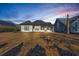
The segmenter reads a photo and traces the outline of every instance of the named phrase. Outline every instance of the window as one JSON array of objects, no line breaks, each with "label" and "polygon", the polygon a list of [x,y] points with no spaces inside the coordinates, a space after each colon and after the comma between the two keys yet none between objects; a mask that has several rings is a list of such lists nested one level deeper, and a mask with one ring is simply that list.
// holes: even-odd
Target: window
[{"label": "window", "polygon": [[43,29],[47,28],[45,29],[50,30],[50,27],[48,26],[43,26],[42,25],[41,30],[45,30]]},{"label": "window", "polygon": [[29,30],[29,26],[24,26],[24,30]]},{"label": "window", "polygon": [[50,30],[50,28],[51,27],[47,26],[47,30]]},{"label": "window", "polygon": [[44,26],[41,26],[41,30],[44,30]]},{"label": "window", "polygon": [[35,26],[35,30],[39,30],[40,27],[39,26]]},{"label": "window", "polygon": [[77,31],[77,22],[75,22],[75,31]]},{"label": "window", "polygon": [[77,19],[74,21],[75,25],[75,31],[79,31],[79,19]]},{"label": "window", "polygon": [[35,30],[39,30],[39,28],[35,28]]},{"label": "window", "polygon": [[57,24],[57,29],[59,29],[60,25],[59,26],[59,21]]}]

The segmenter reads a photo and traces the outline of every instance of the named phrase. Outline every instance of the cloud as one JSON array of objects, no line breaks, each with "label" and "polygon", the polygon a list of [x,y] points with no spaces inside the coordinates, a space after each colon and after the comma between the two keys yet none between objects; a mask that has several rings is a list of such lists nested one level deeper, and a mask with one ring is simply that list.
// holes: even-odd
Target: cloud
[{"label": "cloud", "polygon": [[72,17],[79,14],[79,10],[75,11],[65,11],[61,13],[53,14],[51,14],[42,18],[44,19],[42,20],[53,23],[54,24],[56,20],[56,18],[61,18],[65,17],[65,19],[68,13],[70,17]]},{"label": "cloud", "polygon": [[[39,19],[52,22],[53,23],[57,17],[62,17],[67,15],[68,14],[71,16],[78,14],[79,14],[79,10],[78,12],[79,8],[78,5],[79,7],[79,5],[73,4],[37,4],[39,5],[35,4],[33,5],[32,3],[32,7],[29,3],[30,7],[26,5],[24,5],[17,7],[19,6],[9,9],[11,10],[5,9],[7,10],[3,11],[1,15],[3,16],[3,18],[6,18],[11,20],[12,21],[19,23],[19,22],[23,22],[27,20],[38,20]],[[27,6],[27,7],[26,8],[26,6]],[[36,6],[36,7],[35,8],[35,6]],[[8,8],[9,8],[9,7],[8,6]],[[1,13],[1,12],[0,11],[0,13]],[[3,14],[4,15],[2,15],[2,14]]]},{"label": "cloud", "polygon": [[38,15],[36,14],[42,14],[51,12],[58,11],[63,11],[64,9],[62,6],[60,7],[53,7],[55,8],[51,7],[41,8],[41,9],[33,11],[33,15],[34,14]]},{"label": "cloud", "polygon": [[[33,17],[40,19],[44,19],[49,17],[50,18],[58,14],[60,14],[60,17],[63,12],[68,12],[68,11],[72,12],[70,11],[75,11],[79,9],[78,6],[77,6],[74,4],[63,4],[62,6],[58,6],[54,7],[50,6],[44,7],[38,10],[33,11],[34,16]],[[73,7],[73,8],[72,9],[72,7]]]},{"label": "cloud", "polygon": [[10,10],[6,9],[8,10],[3,10],[0,14],[0,18],[4,18],[9,19],[14,18],[18,18],[19,13],[17,12],[19,11],[14,10],[16,9]]},{"label": "cloud", "polygon": [[[58,12],[63,11],[61,12],[65,11],[69,11],[78,10],[79,9],[78,5],[72,4],[65,4],[61,5],[57,4],[59,5],[55,7],[56,6],[52,6],[52,4],[48,5],[49,6],[45,5],[47,6],[43,5],[44,6],[40,8],[39,6],[39,9],[32,12],[32,13],[37,15],[40,14],[44,14],[45,13],[46,14],[52,12],[53,13],[54,12]],[[72,7],[73,7],[73,8],[72,9]]]},{"label": "cloud", "polygon": [[67,15],[68,13],[70,16],[71,17],[75,15],[79,14],[79,10],[75,11],[68,11],[55,15],[57,16],[61,16],[62,17]]}]

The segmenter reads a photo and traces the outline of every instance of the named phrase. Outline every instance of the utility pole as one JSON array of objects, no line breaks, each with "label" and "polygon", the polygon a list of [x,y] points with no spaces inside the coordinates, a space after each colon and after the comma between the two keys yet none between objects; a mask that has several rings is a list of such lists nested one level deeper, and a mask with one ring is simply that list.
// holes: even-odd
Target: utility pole
[{"label": "utility pole", "polygon": [[70,21],[68,13],[67,16],[66,24],[67,30],[67,34],[70,34]]}]

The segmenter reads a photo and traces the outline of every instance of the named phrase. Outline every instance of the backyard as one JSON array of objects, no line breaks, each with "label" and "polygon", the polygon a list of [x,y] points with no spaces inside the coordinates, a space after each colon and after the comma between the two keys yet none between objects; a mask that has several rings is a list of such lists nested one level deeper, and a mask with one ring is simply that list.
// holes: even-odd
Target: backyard
[{"label": "backyard", "polygon": [[79,35],[77,34],[78,35],[74,34],[70,34],[58,33],[53,32],[55,33],[47,33],[43,32],[45,33],[40,32],[36,33],[38,32],[30,32],[26,33],[16,32],[3,32],[5,33],[0,33],[0,55],[3,56],[78,56],[79,54]]}]

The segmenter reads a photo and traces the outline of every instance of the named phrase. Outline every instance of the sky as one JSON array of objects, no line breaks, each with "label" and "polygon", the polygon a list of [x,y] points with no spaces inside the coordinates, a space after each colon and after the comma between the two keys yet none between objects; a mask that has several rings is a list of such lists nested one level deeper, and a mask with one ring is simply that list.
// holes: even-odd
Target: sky
[{"label": "sky", "polygon": [[18,24],[24,22],[28,20],[33,21],[38,20],[42,20],[47,22],[51,22],[53,25],[55,22],[56,18],[62,18],[67,16],[65,15],[69,14],[70,17],[72,17],[76,15],[79,15],[79,4],[75,3],[67,3],[69,4],[65,3],[0,3],[0,19],[3,20],[12,21]]}]

